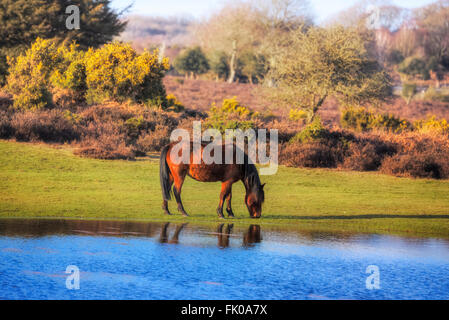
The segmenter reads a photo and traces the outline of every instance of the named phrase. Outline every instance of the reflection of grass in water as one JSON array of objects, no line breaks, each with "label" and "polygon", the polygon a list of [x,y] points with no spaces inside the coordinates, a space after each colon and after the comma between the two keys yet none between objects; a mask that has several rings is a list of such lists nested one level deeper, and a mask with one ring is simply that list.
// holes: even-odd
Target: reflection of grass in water
[{"label": "reflection of grass in water", "polygon": [[[193,216],[187,219],[177,216],[168,218],[162,214],[157,160],[133,161],[105,161],[80,158],[72,155],[70,150],[51,148],[47,146],[0,141],[0,217],[63,217],[97,219],[146,219],[177,222],[186,221],[198,224],[217,224],[216,211],[220,189],[220,183],[200,183],[188,178],[183,189],[184,207]],[[256,220],[249,219],[246,208],[243,203],[244,189],[241,183],[234,184],[233,205],[236,217],[232,222],[243,225],[254,223],[275,228],[327,231],[371,232],[422,235],[449,236],[449,181],[421,180],[398,178],[378,174],[316,169],[312,170],[281,167],[275,176],[262,176],[262,181],[267,182],[266,197],[262,219]],[[171,211],[176,213],[175,201],[170,202]]]}]

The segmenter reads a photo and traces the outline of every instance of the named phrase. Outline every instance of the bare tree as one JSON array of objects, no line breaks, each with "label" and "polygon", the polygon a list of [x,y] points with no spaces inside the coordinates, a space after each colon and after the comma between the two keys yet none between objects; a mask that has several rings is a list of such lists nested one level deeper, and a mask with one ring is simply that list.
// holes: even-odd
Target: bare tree
[{"label": "bare tree", "polygon": [[236,75],[237,61],[238,57],[244,51],[257,45],[259,36],[257,30],[259,27],[258,19],[259,11],[248,2],[242,1],[236,1],[227,4],[217,13],[213,15],[207,20],[197,25],[194,31],[196,38],[200,45],[208,51],[217,51],[224,52],[229,58],[229,75],[228,82],[233,83]]},{"label": "bare tree", "polygon": [[425,49],[426,55],[436,57],[440,63],[445,55],[446,57],[449,53],[449,0],[442,0],[420,9],[416,11],[416,17],[417,25],[420,30],[422,37],[422,44]]},{"label": "bare tree", "polygon": [[417,32],[415,27],[408,24],[403,24],[403,26],[398,30],[394,36],[392,47],[401,53],[403,57],[408,57],[414,55],[418,45],[417,38]]},{"label": "bare tree", "polygon": [[[254,0],[260,9],[261,14],[259,16],[260,22],[260,28],[262,31],[262,36],[258,50],[266,57],[268,70],[274,69],[278,63],[279,59],[279,52],[283,51],[288,45],[289,34],[294,31],[299,29],[304,31],[313,24],[313,17],[311,13],[310,5],[307,0]],[[274,80],[269,72],[265,80],[265,84],[270,87],[274,85]]]},{"label": "bare tree", "polygon": [[236,0],[225,5],[220,11],[196,26],[194,32],[200,46],[209,51],[217,51],[224,52],[228,57],[229,73],[228,82],[233,82],[236,76],[237,62],[242,55],[249,52],[256,55],[262,55],[267,58],[269,67],[275,64],[276,54],[288,32],[304,25],[312,25],[312,19],[309,13],[309,6],[307,0]]}]

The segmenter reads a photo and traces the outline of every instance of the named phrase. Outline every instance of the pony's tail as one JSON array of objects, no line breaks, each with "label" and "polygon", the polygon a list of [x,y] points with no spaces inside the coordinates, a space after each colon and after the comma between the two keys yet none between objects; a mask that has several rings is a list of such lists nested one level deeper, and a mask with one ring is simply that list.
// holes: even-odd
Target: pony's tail
[{"label": "pony's tail", "polygon": [[160,181],[162,192],[163,198],[166,202],[167,201],[171,199],[171,193],[170,174],[170,170],[167,163],[166,159],[168,151],[170,147],[170,145],[166,145],[162,150],[160,158]]}]

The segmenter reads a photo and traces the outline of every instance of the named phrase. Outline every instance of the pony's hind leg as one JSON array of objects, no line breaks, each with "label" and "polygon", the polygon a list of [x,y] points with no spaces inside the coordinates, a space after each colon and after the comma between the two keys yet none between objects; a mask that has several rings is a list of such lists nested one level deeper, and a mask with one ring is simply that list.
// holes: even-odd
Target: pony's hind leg
[{"label": "pony's hind leg", "polygon": [[181,199],[181,191],[179,187],[179,192],[176,186],[173,189],[174,195],[176,200],[178,204],[178,210],[183,216],[187,217],[189,216],[186,212],[183,206]]},{"label": "pony's hind leg", "polygon": [[[165,214],[168,215],[172,215],[169,210],[168,207],[168,200],[164,199],[163,201],[162,208]],[[171,189],[174,179],[170,172],[169,177],[169,189]]]},{"label": "pony's hind leg", "polygon": [[189,216],[186,212],[183,206],[181,198],[181,191],[185,176],[185,174],[176,178],[175,178],[173,190],[174,195],[178,205],[178,210],[183,216],[187,217]]}]

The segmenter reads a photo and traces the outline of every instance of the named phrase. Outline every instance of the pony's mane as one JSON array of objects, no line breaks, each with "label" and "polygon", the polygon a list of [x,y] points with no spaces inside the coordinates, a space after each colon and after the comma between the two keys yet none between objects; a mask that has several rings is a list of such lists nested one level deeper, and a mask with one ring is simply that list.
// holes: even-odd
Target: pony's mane
[{"label": "pony's mane", "polygon": [[245,152],[244,161],[244,179],[245,183],[250,191],[251,191],[256,195],[257,199],[260,203],[264,203],[264,192],[262,186],[261,188],[261,183],[259,175],[256,166],[252,163],[250,163],[249,159],[246,153]]}]

